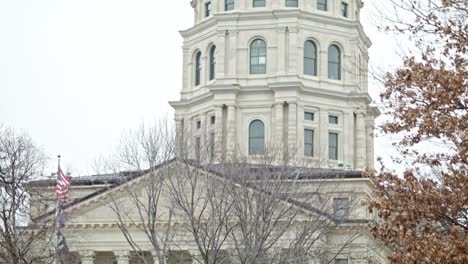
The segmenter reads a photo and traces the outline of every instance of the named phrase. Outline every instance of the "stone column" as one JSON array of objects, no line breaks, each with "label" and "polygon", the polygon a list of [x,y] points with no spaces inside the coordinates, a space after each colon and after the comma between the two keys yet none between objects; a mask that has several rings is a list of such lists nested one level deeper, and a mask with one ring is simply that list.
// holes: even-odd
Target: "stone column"
[{"label": "stone column", "polygon": [[237,74],[237,40],[238,32],[233,30],[232,30],[230,31],[229,32],[229,51],[228,49],[229,55],[229,60],[228,64],[229,66],[228,70],[229,78],[235,78]]},{"label": "stone column", "polygon": [[373,120],[368,119],[366,122],[366,135],[365,133],[366,139],[366,145],[367,149],[366,154],[366,159],[367,163],[366,164],[369,169],[374,169],[374,134],[373,136],[374,130],[374,124]]},{"label": "stone column", "polygon": [[236,144],[236,106],[232,104],[233,105],[228,105],[227,110],[227,127],[226,146],[226,153],[227,159],[234,159]]},{"label": "stone column", "polygon": [[343,160],[345,164],[345,168],[348,168],[348,164],[352,169],[354,166],[354,145],[355,141],[354,132],[354,114],[352,110],[351,110],[344,112],[343,119],[343,150],[344,155]]},{"label": "stone column", "polygon": [[176,156],[180,158],[183,154],[184,140],[184,121],[182,117],[180,116],[176,116],[175,120],[176,124]]},{"label": "stone column", "polygon": [[277,29],[277,39],[278,43],[277,54],[278,57],[277,62],[277,74],[280,75],[284,75],[286,72],[286,64],[285,66],[286,58],[286,31],[284,27],[281,27]]},{"label": "stone column", "polygon": [[284,103],[282,102],[278,102],[274,104],[275,117],[274,128],[274,132],[273,134],[275,135],[274,140],[274,147],[276,147],[280,153],[282,156],[282,154],[284,150],[284,132],[283,125],[284,119],[283,115],[284,107]]},{"label": "stone column", "polygon": [[129,251],[114,251],[113,253],[116,259],[117,263],[118,264],[129,264],[130,256],[130,255]]},{"label": "stone column", "polygon": [[319,129],[320,133],[319,138],[320,139],[319,144],[319,150],[318,150],[320,162],[318,163],[322,166],[328,166],[329,156],[328,146],[329,142],[329,134],[328,136],[329,131],[328,128],[329,124],[328,122],[329,114],[328,109],[322,109],[321,107],[320,111],[319,122]]},{"label": "stone column", "polygon": [[221,162],[223,155],[223,145],[222,147],[223,141],[223,105],[215,105],[215,126],[214,130],[215,134],[215,156],[216,160]]},{"label": "stone column", "polygon": [[289,157],[293,157],[291,156],[297,154],[297,103],[295,102],[288,102],[288,153]]},{"label": "stone column", "polygon": [[94,264],[95,254],[95,252],[93,251],[81,251],[77,252],[79,253],[81,260],[81,264]]},{"label": "stone column", "polygon": [[355,156],[356,165],[355,169],[360,170],[364,169],[366,165],[366,136],[365,119],[366,111],[362,109],[359,109],[355,111],[356,117],[356,129],[355,134],[356,142],[355,140],[356,148],[356,158]]}]

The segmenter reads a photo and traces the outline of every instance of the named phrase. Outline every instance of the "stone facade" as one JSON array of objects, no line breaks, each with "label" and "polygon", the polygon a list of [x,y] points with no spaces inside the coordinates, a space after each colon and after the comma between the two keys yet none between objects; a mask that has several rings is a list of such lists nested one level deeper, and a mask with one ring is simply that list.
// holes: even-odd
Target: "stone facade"
[{"label": "stone facade", "polygon": [[[371,99],[368,93],[367,70],[368,52],[371,42],[364,32],[358,17],[363,4],[360,0],[328,0],[327,11],[317,10],[317,0],[298,0],[298,7],[286,7],[284,0],[265,1],[265,7],[253,7],[252,0],[234,1],[233,9],[226,11],[225,1],[217,0],[192,0],[195,17],[195,27],[180,32],[184,39],[183,52],[183,84],[180,101],[170,102],[176,113],[176,121],[180,137],[200,137],[203,146],[209,137],[198,134],[213,133],[216,155],[221,160],[249,155],[249,126],[254,119],[264,122],[265,145],[277,144],[286,153],[298,153],[315,166],[326,167],[345,167],[357,169],[374,168],[373,137],[374,120],[379,113],[376,108],[370,106]],[[258,38],[266,43],[266,73],[255,74],[250,71],[251,43]],[[312,41],[316,47],[315,74],[304,74],[304,46],[307,41]],[[340,49],[340,59],[339,80],[329,77],[329,48],[333,45]],[[304,157],[304,129],[314,130],[314,157]],[[329,132],[337,133],[337,158],[329,158]],[[342,3],[347,4],[347,18],[341,14]],[[313,120],[305,120],[304,112],[313,113]],[[335,124],[329,123],[329,116],[338,117]],[[212,64],[212,48],[214,52],[215,67]],[[209,122],[214,115],[215,124]],[[210,13],[206,10],[210,3]],[[215,72],[213,77],[209,71]]]}]

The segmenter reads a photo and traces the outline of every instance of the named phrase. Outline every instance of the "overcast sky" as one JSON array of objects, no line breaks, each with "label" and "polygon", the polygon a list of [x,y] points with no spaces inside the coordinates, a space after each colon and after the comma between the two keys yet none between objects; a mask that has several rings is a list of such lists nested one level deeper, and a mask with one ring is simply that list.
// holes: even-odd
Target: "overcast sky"
[{"label": "overcast sky", "polygon": [[[30,135],[36,144],[40,146],[50,158],[48,170],[52,171],[56,164],[55,155],[61,154],[66,167],[71,169],[74,175],[92,173],[94,160],[100,156],[106,156],[116,147],[122,134],[126,130],[138,127],[143,122],[150,123],[162,118],[173,118],[173,109],[168,105],[168,100],[178,100],[181,87],[182,61],[182,39],[177,31],[193,26],[193,13],[188,0],[82,0],[78,1],[64,0],[0,0],[0,123]],[[374,6],[379,6],[379,0],[373,3],[367,2],[362,14],[363,26],[374,44],[370,51],[372,66],[387,68],[399,61],[395,53],[398,49],[394,39],[376,31],[375,25]],[[376,155],[383,155],[390,147],[387,140],[378,139],[376,146]],[[375,84],[371,93],[374,97],[379,93]]]}]

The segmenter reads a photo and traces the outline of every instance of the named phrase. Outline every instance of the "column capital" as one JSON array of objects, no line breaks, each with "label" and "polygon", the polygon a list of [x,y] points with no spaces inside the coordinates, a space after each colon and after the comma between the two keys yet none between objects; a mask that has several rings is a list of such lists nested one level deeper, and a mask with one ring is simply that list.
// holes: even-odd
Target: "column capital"
[{"label": "column capital", "polygon": [[367,112],[366,110],[362,109],[357,109],[353,112],[357,115],[360,116],[365,116]]}]

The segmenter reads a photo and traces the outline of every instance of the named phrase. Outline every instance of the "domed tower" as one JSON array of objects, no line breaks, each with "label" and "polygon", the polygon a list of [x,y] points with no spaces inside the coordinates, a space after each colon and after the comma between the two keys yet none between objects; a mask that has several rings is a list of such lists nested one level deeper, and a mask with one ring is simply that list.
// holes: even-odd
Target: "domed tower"
[{"label": "domed tower", "polygon": [[379,113],[377,109],[369,106],[371,99],[368,93],[367,76],[368,52],[371,42],[364,32],[359,17],[363,3],[358,0],[194,0],[190,2],[194,10],[195,26],[181,32],[183,39],[183,84],[180,101],[170,102],[175,110],[178,139],[190,139],[198,149],[202,146],[211,146],[212,155],[224,159],[229,159],[237,155],[257,157],[270,145],[279,146],[284,153],[297,153],[299,157],[319,166],[336,167],[346,167],[356,169],[373,168],[373,136],[374,120]]}]

